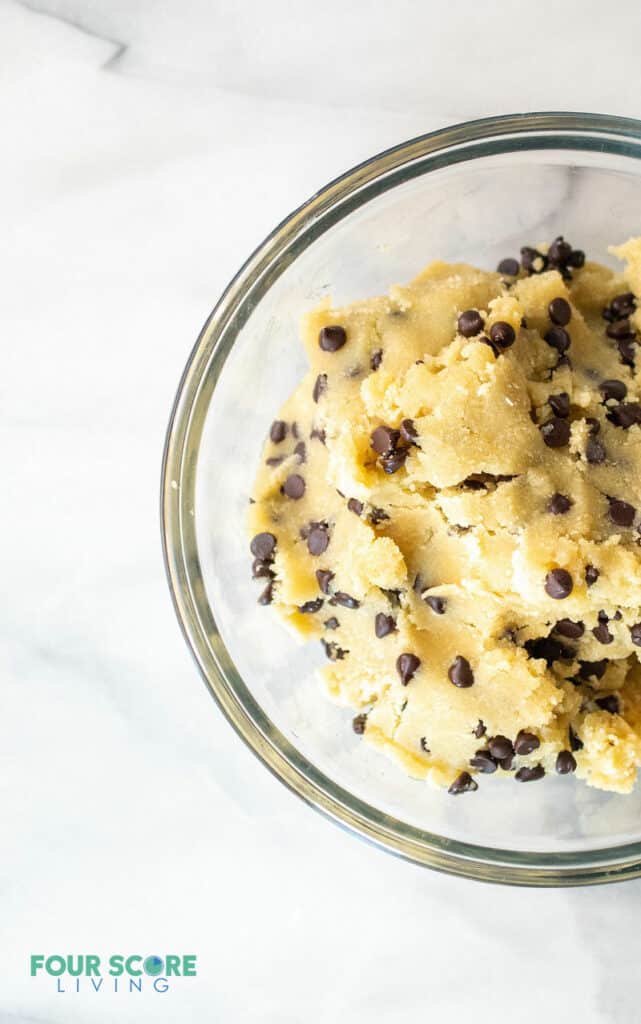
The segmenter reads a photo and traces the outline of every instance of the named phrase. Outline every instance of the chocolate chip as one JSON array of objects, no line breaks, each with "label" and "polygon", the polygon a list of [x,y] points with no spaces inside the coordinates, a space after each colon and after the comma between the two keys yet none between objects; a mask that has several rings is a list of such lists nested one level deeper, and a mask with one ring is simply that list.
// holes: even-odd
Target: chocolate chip
[{"label": "chocolate chip", "polygon": [[379,368],[382,362],[383,356],[383,349],[379,349],[374,351],[371,357],[370,363],[370,367],[373,372],[376,372]]},{"label": "chocolate chip", "polygon": [[568,262],[572,254],[572,247],[569,243],[565,241],[563,236],[557,236],[550,245],[548,251],[548,257],[549,261],[555,264],[563,264]]},{"label": "chocolate chip", "polygon": [[400,432],[387,426],[379,426],[370,434],[370,445],[378,454],[383,456],[392,453],[398,443],[400,436]]},{"label": "chocolate chip", "polygon": [[350,511],[359,516],[362,514],[364,506],[362,502],[355,498],[350,498],[347,503],[347,507]]},{"label": "chocolate chip", "polygon": [[604,401],[611,399],[620,402],[627,396],[627,387],[625,383],[617,379],[606,379],[598,386]]},{"label": "chocolate chip", "polygon": [[576,768],[576,761],[572,753],[567,750],[563,750],[558,753],[555,764],[555,769],[557,773],[561,775],[570,774],[574,772]]},{"label": "chocolate chip", "polygon": [[570,498],[558,492],[557,491],[550,499],[547,506],[547,510],[554,515],[564,514],[568,512],[573,503]]},{"label": "chocolate chip", "polygon": [[569,660],[573,658],[573,651],[568,648],[559,641],[549,637],[540,637],[526,641],[524,645],[529,657],[533,659],[544,659],[549,667],[556,661]]},{"label": "chocolate chip", "polygon": [[276,538],[272,533],[265,532],[255,535],[250,544],[251,553],[257,558],[264,560],[270,560],[273,556],[276,546]]},{"label": "chocolate chip", "polygon": [[323,606],[323,599],[319,597],[313,600],[307,601],[303,605],[299,606],[298,610],[300,613],[311,614],[318,612]]},{"label": "chocolate chip", "polygon": [[548,403],[555,416],[562,418],[568,418],[570,411],[570,401],[569,396],[565,391],[556,395],[552,395],[548,397]]},{"label": "chocolate chip", "polygon": [[616,317],[626,317],[631,315],[636,309],[636,300],[633,292],[628,292],[617,295],[613,298],[610,304],[610,308]]},{"label": "chocolate chip", "polygon": [[636,646],[641,647],[641,623],[638,623],[630,627],[630,634],[632,643]]},{"label": "chocolate chip", "polygon": [[319,334],[319,345],[322,350],[328,352],[334,352],[339,350],[346,343],[347,337],[345,329],[341,326],[337,325],[332,325],[322,328]]},{"label": "chocolate chip", "polygon": [[489,774],[494,773],[497,769],[497,764],[488,751],[482,749],[475,752],[474,756],[470,760],[470,765],[479,771],[485,774]]},{"label": "chocolate chip", "polygon": [[330,538],[327,529],[323,526],[315,523],[310,530],[307,537],[307,545],[309,552],[312,556],[317,557],[324,553],[328,546]]},{"label": "chocolate chip", "polygon": [[556,568],[547,573],[545,583],[545,588],[547,595],[556,600],[567,598],[573,590],[573,583],[571,575],[564,569]]},{"label": "chocolate chip", "polygon": [[312,393],[313,401],[317,403],[322,395],[324,394],[327,388],[327,376],[324,372],[317,376]]},{"label": "chocolate chip", "polygon": [[567,264],[571,267],[578,269],[581,269],[585,263],[585,252],[581,250],[572,250],[567,259]]},{"label": "chocolate chip", "polygon": [[288,426],[286,422],[277,420],[272,423],[270,430],[270,438],[273,443],[278,444],[284,440],[288,431]]},{"label": "chocolate chip", "polygon": [[606,460],[607,456],[606,449],[602,442],[592,437],[587,440],[585,452],[586,460],[589,464],[596,465],[601,464]]},{"label": "chocolate chip", "polygon": [[381,466],[386,474],[390,475],[398,471],[403,466],[408,454],[407,449],[398,449],[386,456],[382,456],[380,462]]},{"label": "chocolate chip", "polygon": [[521,756],[525,756],[529,754],[540,747],[540,739],[534,734],[525,730],[520,730],[517,735],[514,744],[514,750],[517,755]]},{"label": "chocolate chip", "polygon": [[400,429],[400,435],[407,444],[413,444],[418,436],[418,433],[415,427],[413,420],[409,419],[405,419],[401,422]]},{"label": "chocolate chip", "polygon": [[421,751],[422,749],[426,754],[430,754],[431,752],[427,744],[426,737],[421,737],[420,742]]},{"label": "chocolate chip", "polygon": [[327,658],[331,661],[343,660],[348,652],[339,647],[336,643],[321,638],[321,644],[323,645]]},{"label": "chocolate chip", "polygon": [[330,602],[333,605],[339,605],[349,609],[356,609],[360,607],[360,602],[350,595],[344,592],[338,591],[334,593],[334,594]]},{"label": "chocolate chip", "polygon": [[610,409],[607,414],[608,420],[617,426],[627,430],[633,425],[641,423],[641,405],[637,403],[624,403]]},{"label": "chocolate chip", "polygon": [[519,272],[519,262],[513,258],[504,258],[499,263],[497,269],[498,273],[508,276],[516,276]]},{"label": "chocolate chip", "polygon": [[568,444],[570,437],[570,426],[567,420],[555,417],[540,427],[541,434],[546,445],[551,448],[557,448],[562,447]]},{"label": "chocolate chip", "polygon": [[252,562],[252,574],[253,578],[259,578],[266,577],[273,578],[274,574],[270,567],[272,563],[271,560],[267,561],[257,558]]},{"label": "chocolate chip", "polygon": [[611,520],[615,525],[623,527],[628,527],[632,526],[636,513],[635,508],[627,502],[617,499],[608,497],[609,507],[609,516]]},{"label": "chocolate chip", "polygon": [[326,442],[326,433],[324,429],[319,429],[315,427],[310,431],[310,439],[318,439],[324,446]]},{"label": "chocolate chip", "polygon": [[515,779],[520,782],[536,781],[544,777],[545,773],[543,766],[539,764],[531,767],[525,766],[521,767],[515,774]]},{"label": "chocolate chip", "polygon": [[299,441],[296,445],[294,449],[294,453],[298,456],[300,463],[306,463],[306,446],[304,441]]},{"label": "chocolate chip", "polygon": [[553,327],[545,334],[544,339],[548,345],[556,350],[562,355],[569,349],[571,342],[570,336],[564,328],[560,327]]},{"label": "chocolate chip", "polygon": [[590,435],[595,436],[599,434],[601,427],[601,425],[598,419],[594,417],[586,417],[585,422],[588,427]]},{"label": "chocolate chip", "polygon": [[396,621],[393,616],[379,612],[375,618],[375,634],[378,639],[383,638],[396,630]]},{"label": "chocolate chip", "polygon": [[608,659],[604,659],[594,662],[580,660],[579,678],[587,681],[592,678],[599,680],[603,677],[609,664]]},{"label": "chocolate chip", "polygon": [[469,773],[464,771],[457,776],[449,787],[448,792],[452,795],[458,795],[464,793],[478,790],[478,785]]},{"label": "chocolate chip", "polygon": [[488,740],[488,749],[493,758],[499,761],[513,756],[515,751],[512,743],[510,739],[500,734],[493,737]]},{"label": "chocolate chip", "polygon": [[477,724],[473,731],[473,735],[477,738],[480,738],[485,735],[486,731],[486,726],[482,720],[478,720]]},{"label": "chocolate chip", "polygon": [[478,310],[470,309],[461,313],[458,318],[458,330],[465,338],[473,338],[483,330],[485,321]]},{"label": "chocolate chip", "polygon": [[466,688],[471,687],[474,683],[474,676],[469,662],[465,657],[458,655],[448,669],[448,677],[453,684],[459,688]]},{"label": "chocolate chip", "polygon": [[568,618],[565,618],[557,621],[554,627],[554,631],[565,638],[576,640],[583,636],[585,629],[583,621],[574,621]]},{"label": "chocolate chip", "polygon": [[568,729],[569,740],[571,749],[574,752],[578,751],[582,749],[584,745],[582,741],[571,726],[569,726]]},{"label": "chocolate chip", "polygon": [[521,259],[521,265],[525,271],[529,274],[541,273],[547,268],[548,258],[537,250],[531,247],[525,246],[520,249]]},{"label": "chocolate chip", "polygon": [[258,599],[258,603],[263,606],[268,605],[272,602],[273,598],[273,582],[271,579],[260,595]]},{"label": "chocolate chip", "polygon": [[361,735],[365,732],[367,720],[367,714],[359,714],[353,718],[352,722],[352,726],[353,730],[357,735]]},{"label": "chocolate chip", "polygon": [[559,297],[552,300],[548,306],[548,315],[553,324],[563,327],[567,325],[570,321],[572,313],[571,308],[566,299]]},{"label": "chocolate chip", "polygon": [[441,615],[445,613],[447,602],[445,598],[432,595],[428,595],[423,599],[425,602],[435,614]]},{"label": "chocolate chip", "polygon": [[490,340],[500,349],[505,349],[510,347],[514,344],[516,337],[514,329],[508,322],[498,321],[492,325],[489,332]]},{"label": "chocolate chip", "polygon": [[614,638],[612,634],[609,631],[606,623],[601,623],[592,629],[592,633],[599,643],[606,644],[613,642]]},{"label": "chocolate chip", "polygon": [[411,653],[403,653],[398,658],[396,662],[396,668],[402,683],[405,687],[411,681],[421,664],[420,659],[415,655]]},{"label": "chocolate chip", "polygon": [[339,628],[339,620],[334,616],[333,616],[324,621],[325,628],[332,630]]},{"label": "chocolate chip", "polygon": [[330,594],[330,584],[334,577],[334,573],[328,570],[322,569],[318,569],[315,573],[321,591],[325,594]]},{"label": "chocolate chip", "polygon": [[616,340],[627,340],[634,337],[634,332],[632,331],[630,323],[628,319],[623,319],[611,323],[606,329],[606,335],[610,338]]},{"label": "chocolate chip", "polygon": [[595,700],[595,704],[603,710],[612,714],[617,714],[620,710],[620,706],[618,698],[614,693]]},{"label": "chocolate chip", "polygon": [[589,587],[593,585],[596,582],[600,575],[600,573],[598,569],[592,565],[587,565],[585,571],[585,577],[586,585]]},{"label": "chocolate chip", "polygon": [[505,771],[512,771],[513,767],[514,755],[509,755],[498,762],[500,767]]}]

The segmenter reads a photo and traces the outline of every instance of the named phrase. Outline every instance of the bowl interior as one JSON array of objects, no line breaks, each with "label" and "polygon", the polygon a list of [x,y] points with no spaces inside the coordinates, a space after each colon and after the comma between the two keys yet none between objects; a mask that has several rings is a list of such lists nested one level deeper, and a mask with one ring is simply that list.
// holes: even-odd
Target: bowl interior
[{"label": "bowl interior", "polygon": [[261,446],[280,405],[307,369],[297,330],[301,314],[328,294],[338,304],[386,291],[390,284],[410,280],[430,259],[462,260],[493,268],[502,256],[518,256],[519,247],[564,235],[598,261],[609,262],[607,247],[639,231],[639,159],[622,151],[603,152],[597,142],[566,143],[548,138],[467,152],[458,160],[407,167],[393,178],[379,179],[367,191],[307,227],[271,262],[249,297],[244,296],[222,347],[210,345],[211,324],[201,342],[198,388],[186,441],[182,531],[187,535],[185,586],[190,588],[212,663],[219,663],[231,699],[246,707],[269,743],[289,742],[304,773],[323,789],[335,790],[374,809],[392,832],[433,835],[487,849],[546,854],[583,854],[641,841],[641,786],[630,797],[603,794],[569,778],[548,778],[543,785],[517,786],[510,779],[480,782],[479,792],[458,800],[406,776],[401,769],[359,741],[350,728],[352,712],[329,702],[313,672],[324,658],[319,644],[300,645],[270,610],[257,606],[257,584],[251,581],[245,517]]}]

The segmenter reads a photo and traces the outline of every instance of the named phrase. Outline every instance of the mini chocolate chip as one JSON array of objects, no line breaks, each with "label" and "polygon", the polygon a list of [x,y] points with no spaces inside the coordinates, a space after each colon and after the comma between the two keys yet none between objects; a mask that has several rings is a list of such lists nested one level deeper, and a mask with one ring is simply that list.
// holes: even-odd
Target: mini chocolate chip
[{"label": "mini chocolate chip", "polygon": [[277,541],[275,535],[266,532],[255,535],[250,544],[251,553],[257,558],[264,560],[271,560],[275,551]]},{"label": "mini chocolate chip", "polygon": [[540,739],[534,734],[524,730],[520,730],[517,735],[514,744],[514,750],[517,755],[521,756],[525,756],[529,754],[540,747]]},{"label": "mini chocolate chip", "polygon": [[535,781],[543,778],[545,774],[545,769],[541,764],[531,767],[525,766],[521,767],[515,774],[515,779],[520,782],[524,782]]},{"label": "mini chocolate chip", "polygon": [[318,569],[315,573],[321,591],[325,594],[330,594],[330,584],[334,577],[334,573],[328,570],[322,569]]},{"label": "mini chocolate chip", "polygon": [[615,525],[623,527],[628,527],[632,526],[636,513],[635,508],[627,502],[617,499],[608,497],[609,507],[609,516],[611,520]]},{"label": "mini chocolate chip", "polygon": [[403,466],[408,454],[407,449],[398,449],[385,456],[382,456],[380,461],[383,469],[386,474],[390,475],[398,471]]},{"label": "mini chocolate chip", "polygon": [[620,707],[618,697],[614,694],[595,699],[595,704],[603,710],[609,713],[614,714],[619,713]]},{"label": "mini chocolate chip", "polygon": [[348,652],[341,648],[335,643],[321,638],[321,644],[323,645],[327,658],[331,661],[343,660]]},{"label": "mini chocolate chip", "polygon": [[523,246],[520,251],[521,259],[521,265],[528,274],[542,273],[547,267],[548,259],[544,254],[533,248],[528,246]]},{"label": "mini chocolate chip", "polygon": [[464,771],[457,776],[449,787],[448,793],[452,795],[458,795],[464,793],[478,790],[478,785],[469,773]]},{"label": "mini chocolate chip", "polygon": [[609,663],[608,659],[603,659],[595,662],[580,660],[579,663],[580,667],[579,672],[579,677],[584,680],[588,680],[592,678],[599,680],[604,676]]},{"label": "mini chocolate chip", "polygon": [[432,753],[427,745],[426,737],[421,737],[420,740],[420,744],[421,750],[427,754],[428,754]]},{"label": "mini chocolate chip", "polygon": [[604,644],[608,644],[614,641],[613,635],[609,631],[606,623],[601,623],[592,629],[592,633],[599,643]]},{"label": "mini chocolate chip", "polygon": [[630,627],[630,634],[632,643],[636,646],[641,647],[641,623],[637,623]]},{"label": "mini chocolate chip", "polygon": [[629,316],[636,310],[636,300],[633,292],[628,292],[617,295],[611,300],[610,307],[614,314],[619,317]]},{"label": "mini chocolate chip", "polygon": [[345,329],[341,326],[337,325],[331,325],[322,328],[319,334],[319,345],[322,350],[328,352],[334,352],[339,350],[346,343],[347,337]]},{"label": "mini chocolate chip", "polygon": [[633,425],[641,423],[641,405],[637,403],[624,403],[610,409],[607,414],[608,420],[617,426],[627,430]]},{"label": "mini chocolate chip", "polygon": [[374,373],[378,370],[382,362],[383,356],[383,349],[379,349],[374,351],[371,357],[370,364],[370,368]]},{"label": "mini chocolate chip", "polygon": [[352,726],[353,730],[357,735],[361,735],[365,732],[367,720],[367,714],[359,714],[353,718],[352,722]]},{"label": "mini chocolate chip", "polygon": [[570,411],[570,400],[567,391],[548,397],[548,403],[555,416],[562,418],[568,418]]},{"label": "mini chocolate chip", "polygon": [[576,761],[572,753],[567,750],[563,750],[558,753],[555,764],[555,769],[557,773],[561,775],[570,774],[574,772],[576,768]]},{"label": "mini chocolate chip", "polygon": [[393,616],[379,612],[375,618],[375,634],[378,639],[383,638],[396,630],[396,621]]},{"label": "mini chocolate chip", "polygon": [[326,433],[324,429],[319,429],[315,427],[310,431],[310,439],[318,439],[324,446],[326,442]]},{"label": "mini chocolate chip", "polygon": [[562,355],[569,349],[571,342],[568,332],[563,327],[553,327],[545,334],[544,339],[548,345],[556,350]]},{"label": "mini chocolate chip", "polygon": [[574,621],[568,618],[565,618],[557,621],[554,627],[554,631],[566,638],[575,640],[583,636],[585,629],[583,621]]},{"label": "mini chocolate chip", "polygon": [[627,387],[625,383],[617,379],[606,379],[598,386],[604,401],[611,399],[620,402],[627,396]]},{"label": "mini chocolate chip", "polygon": [[288,426],[286,422],[277,420],[272,423],[270,430],[270,438],[273,443],[277,444],[283,441],[287,434],[288,430]]},{"label": "mini chocolate chip", "polygon": [[386,455],[394,451],[399,440],[400,436],[400,432],[387,426],[379,426],[371,433],[370,440],[371,447],[380,455]]},{"label": "mini chocolate chip", "polygon": [[296,445],[294,449],[294,453],[298,456],[300,463],[306,463],[306,446],[304,441],[299,441]]},{"label": "mini chocolate chip", "polygon": [[508,276],[516,276],[519,272],[519,263],[516,259],[507,257],[501,260],[498,265],[497,272]]},{"label": "mini chocolate chip", "polygon": [[545,583],[545,588],[547,595],[556,600],[564,599],[568,597],[572,591],[573,587],[573,583],[571,575],[564,569],[556,568],[547,573]]},{"label": "mini chocolate chip", "polygon": [[600,573],[598,569],[592,565],[587,565],[585,571],[585,580],[588,587],[592,586],[596,582],[600,575]]},{"label": "mini chocolate chip", "polygon": [[327,388],[327,376],[324,372],[317,376],[312,393],[313,401],[317,403],[322,395],[324,394]]},{"label": "mini chocolate chip", "polygon": [[513,762],[514,760],[514,755],[509,755],[498,762],[500,767],[505,771],[512,771],[514,768]]},{"label": "mini chocolate chip", "polygon": [[620,610],[618,610],[613,614],[613,619],[617,621],[621,621],[623,616]]},{"label": "mini chocolate chip", "polygon": [[596,438],[590,437],[587,442],[585,452],[586,460],[589,464],[596,465],[602,464],[606,460],[607,456],[606,450],[604,444]]},{"label": "mini chocolate chip", "polygon": [[493,758],[499,761],[514,756],[514,748],[510,739],[500,734],[493,737],[488,740],[488,749]]},{"label": "mini chocolate chip", "polygon": [[360,607],[360,602],[350,595],[344,592],[336,591],[330,601],[330,604],[335,605],[339,605],[349,609],[356,609]]},{"label": "mini chocolate chip", "polygon": [[568,262],[572,254],[572,247],[569,243],[565,241],[563,236],[557,236],[550,245],[548,251],[548,258],[550,262],[557,264],[562,264]]},{"label": "mini chocolate chip", "polygon": [[386,521],[390,519],[390,517],[383,509],[375,507],[370,511],[368,518],[370,523],[375,526],[379,525],[381,522]]},{"label": "mini chocolate chip", "polygon": [[546,445],[551,448],[557,448],[562,447],[568,444],[570,437],[570,427],[567,420],[555,417],[540,427],[541,434]]},{"label": "mini chocolate chip", "polygon": [[582,250],[572,250],[567,259],[568,265],[576,269],[581,269],[585,263],[585,252]]},{"label": "mini chocolate chip", "polygon": [[407,444],[413,444],[418,436],[418,433],[415,427],[413,420],[409,419],[405,419],[401,422],[400,429],[400,435]]},{"label": "mini chocolate chip", "polygon": [[466,688],[471,687],[474,683],[474,676],[469,662],[464,656],[457,655],[448,670],[448,677],[453,684],[459,688]]},{"label": "mini chocolate chip", "polygon": [[616,343],[619,354],[620,360],[625,366],[635,367],[636,350],[633,341],[629,339],[619,339]]},{"label": "mini chocolate chip", "polygon": [[286,457],[287,456],[281,455],[279,456],[274,456],[270,457],[265,460],[267,466],[275,467],[283,463]]},{"label": "mini chocolate chip", "polygon": [[547,506],[547,510],[554,515],[564,514],[568,512],[573,503],[570,498],[558,492],[557,491],[550,499]]},{"label": "mini chocolate chip", "polygon": [[503,350],[510,347],[514,344],[516,337],[514,329],[508,322],[498,321],[493,324],[489,331],[490,339],[494,345]]},{"label": "mini chocolate chip", "polygon": [[273,580],[270,580],[260,595],[258,599],[258,603],[263,606],[268,605],[272,602],[273,598]]},{"label": "mini chocolate chip", "polygon": [[553,324],[563,327],[567,325],[570,321],[572,313],[571,308],[566,299],[559,297],[552,300],[548,306],[548,314]]},{"label": "mini chocolate chip", "polygon": [[307,614],[308,613],[312,614],[317,612],[323,607],[323,600],[321,597],[306,602],[298,608],[298,612]]},{"label": "mini chocolate chip", "polygon": [[489,774],[494,773],[497,769],[497,764],[488,751],[482,749],[475,752],[474,756],[470,760],[470,765],[479,771],[485,774]]},{"label": "mini chocolate chip", "polygon": [[339,628],[339,620],[334,616],[333,616],[324,621],[325,628],[332,630]]},{"label": "mini chocolate chip", "polygon": [[405,687],[411,681],[421,665],[420,659],[415,655],[411,653],[403,653],[398,658],[396,662],[396,668],[402,683]]},{"label": "mini chocolate chip", "polygon": [[327,529],[320,525],[316,524],[312,526],[307,537],[307,545],[309,552],[312,556],[317,557],[324,553],[328,546],[330,538]]},{"label": "mini chocolate chip", "polygon": [[445,613],[447,602],[445,598],[433,595],[429,595],[423,598],[425,602],[435,614],[441,615]]},{"label": "mini chocolate chip", "polygon": [[259,578],[266,577],[273,578],[274,574],[270,567],[272,563],[271,560],[267,561],[257,558],[252,562],[252,574],[253,578]]},{"label": "mini chocolate chip", "polygon": [[347,503],[347,507],[350,511],[359,516],[362,514],[364,506],[362,502],[355,498],[350,498]]},{"label": "mini chocolate chip", "polygon": [[584,745],[582,741],[571,726],[569,726],[568,729],[569,740],[571,749],[574,752],[578,751],[582,749]]},{"label": "mini chocolate chip", "polygon": [[465,338],[473,338],[483,330],[485,321],[478,310],[470,309],[461,313],[458,318],[458,330]]},{"label": "mini chocolate chip", "polygon": [[586,417],[584,422],[588,425],[589,432],[593,437],[599,434],[601,427],[600,421],[594,417]]},{"label": "mini chocolate chip", "polygon": [[623,319],[611,323],[606,329],[606,335],[610,338],[616,340],[626,340],[634,337],[634,333],[631,329],[630,323],[628,319]]},{"label": "mini chocolate chip", "polygon": [[609,617],[607,613],[603,609],[598,611],[598,615],[597,616],[599,623],[609,623]]},{"label": "mini chocolate chip", "polygon": [[480,738],[486,734],[486,727],[483,721],[479,719],[477,724],[473,731],[473,735],[477,738]]}]

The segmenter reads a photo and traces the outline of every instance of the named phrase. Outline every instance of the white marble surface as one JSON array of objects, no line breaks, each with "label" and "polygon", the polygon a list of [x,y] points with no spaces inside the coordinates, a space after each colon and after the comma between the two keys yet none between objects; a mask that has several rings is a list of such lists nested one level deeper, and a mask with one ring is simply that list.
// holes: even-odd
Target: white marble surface
[{"label": "white marble surface", "polygon": [[[564,108],[639,115],[638,3],[621,0],[614,9],[590,0],[439,4],[192,0],[4,0],[0,5],[0,187],[3,239],[0,249],[0,430],[3,456],[2,605],[0,1016],[1,1022],[163,1022],[408,1024],[422,1018],[445,1024],[476,1019],[636,1023],[640,883],[585,891],[506,890],[433,874],[386,856],[326,823],[280,786],[239,742],[205,692],[174,620],[160,558],[157,495],[163,433],[178,377],[200,325],[230,275],[276,221],[334,175],[380,148],[457,119],[518,109]],[[166,993],[57,993],[51,980],[28,977],[28,956],[38,952],[197,953],[199,970]]]}]

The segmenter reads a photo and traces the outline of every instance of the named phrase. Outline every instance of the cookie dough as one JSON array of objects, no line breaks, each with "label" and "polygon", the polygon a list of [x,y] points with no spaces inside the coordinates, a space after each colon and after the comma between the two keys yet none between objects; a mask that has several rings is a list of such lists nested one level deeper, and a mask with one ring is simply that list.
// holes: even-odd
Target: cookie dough
[{"label": "cookie dough", "polygon": [[630,792],[641,760],[641,374],[635,365],[641,318],[641,238],[610,250],[626,264],[622,274],[590,261],[561,237],[501,262],[494,273],[463,264],[431,263],[410,285],[393,287],[388,295],[337,309],[327,303],[306,316],[302,334],[311,369],[272,424],[254,489],[249,518],[254,577],[262,579],[261,604],[272,604],[304,638],[319,638],[328,657],[322,675],[330,696],[355,709],[354,732],[399,761],[409,773],[461,793],[476,790],[482,774],[533,782],[548,773],[571,774],[600,789]]}]

